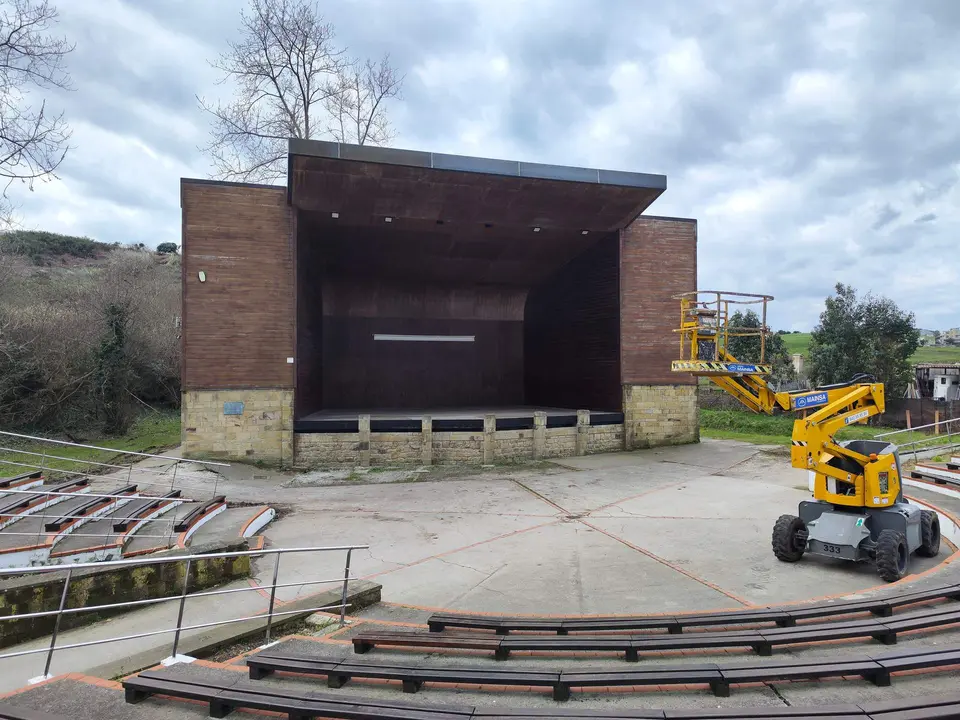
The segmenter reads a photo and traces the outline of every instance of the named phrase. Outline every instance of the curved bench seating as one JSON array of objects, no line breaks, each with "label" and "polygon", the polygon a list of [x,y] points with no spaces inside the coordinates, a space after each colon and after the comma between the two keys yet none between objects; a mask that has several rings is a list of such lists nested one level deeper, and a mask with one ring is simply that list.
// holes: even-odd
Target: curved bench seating
[{"label": "curved bench seating", "polygon": [[486,666],[449,666],[421,663],[358,663],[343,659],[325,658],[286,652],[280,647],[264,650],[246,659],[250,679],[257,680],[278,672],[325,676],[329,687],[340,688],[352,678],[373,678],[401,681],[404,693],[416,693],[426,681],[465,684],[539,686],[553,689],[553,698],[558,701],[569,700],[571,688],[647,685],[672,685],[705,684],[718,697],[728,697],[732,684],[789,680],[813,680],[831,677],[860,676],[877,686],[890,686],[892,673],[910,670],[954,667],[960,665],[960,645],[940,648],[923,648],[901,652],[815,659],[797,659],[780,662],[716,662],[622,670],[603,668],[581,668],[573,670],[517,670]]},{"label": "curved bench seating", "polygon": [[667,616],[657,615],[541,618],[479,615],[452,613],[434,613],[427,620],[431,632],[442,632],[447,628],[491,630],[500,635],[524,631],[551,632],[561,635],[577,632],[608,632],[635,630],[663,630],[678,634],[686,628],[726,625],[773,623],[781,627],[791,627],[802,621],[841,615],[867,613],[882,617],[891,617],[895,608],[918,603],[939,600],[960,600],[960,583],[927,590],[911,591],[892,596],[863,600],[821,603],[805,605]]},{"label": "curved bench seating", "polygon": [[216,679],[172,673],[168,670],[143,672],[123,681],[126,702],[134,704],[154,695],[208,702],[210,717],[223,718],[235,709],[249,709],[283,713],[293,720],[321,717],[328,718],[382,718],[390,720],[445,720],[553,718],[686,718],[700,720],[746,718],[831,718],[887,720],[911,720],[917,718],[960,718],[960,693],[857,704],[801,707],[793,706],[691,710],[568,709],[539,709],[481,708],[464,705],[428,705],[299,690],[270,684]]},{"label": "curved bench seating", "polygon": [[787,627],[698,632],[681,635],[669,634],[539,635],[494,635],[483,633],[468,633],[458,634],[415,631],[360,631],[352,637],[355,654],[365,654],[376,646],[479,650],[492,651],[497,659],[505,659],[515,650],[556,652],[603,651],[623,653],[627,661],[636,662],[642,652],[718,648],[749,647],[760,655],[771,655],[773,647],[843,639],[872,638],[884,644],[896,644],[897,633],[960,624],[960,606],[949,604],[927,612],[889,618],[864,619],[838,622],[810,623]]}]

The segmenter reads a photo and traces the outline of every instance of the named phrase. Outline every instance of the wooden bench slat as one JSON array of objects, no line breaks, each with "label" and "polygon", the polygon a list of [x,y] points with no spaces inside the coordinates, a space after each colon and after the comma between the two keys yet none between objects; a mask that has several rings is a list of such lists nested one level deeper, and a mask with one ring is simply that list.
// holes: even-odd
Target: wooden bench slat
[{"label": "wooden bench slat", "polygon": [[174,527],[174,532],[180,533],[188,530],[193,523],[209,511],[214,507],[225,502],[225,495],[219,495],[198,506],[186,515],[180,519]]},{"label": "wooden bench slat", "polygon": [[925,613],[908,617],[899,618],[894,620],[885,620],[884,625],[896,632],[923,629],[954,623],[960,623],[960,609],[946,609],[942,611]]},{"label": "wooden bench slat", "polygon": [[[91,512],[107,504],[116,503],[115,499],[95,495],[82,503],[72,508],[68,514],[45,523],[44,528],[45,532],[56,532],[76,521],[79,516],[86,516]],[[101,494],[110,496],[131,495],[137,491],[137,484],[130,484]]]},{"label": "wooden bench slat", "polygon": [[31,494],[21,493],[17,493],[8,501],[0,505],[0,514],[7,515],[15,511],[25,507],[36,501],[39,498],[52,493],[74,492],[81,488],[89,486],[89,480],[85,478],[72,481],[45,488],[37,488],[30,490]]},{"label": "wooden bench slat", "polygon": [[960,599],[960,583],[927,590],[920,590],[875,599],[828,602],[812,605],[764,609],[668,616],[652,615],[542,618],[533,618],[445,613],[434,613],[427,620],[432,632],[439,632],[448,627],[499,630],[503,632],[526,630],[558,631],[563,629],[583,631],[614,629],[631,630],[745,624],[772,622],[782,625],[794,623],[798,620],[808,620],[846,614],[868,613],[889,617],[894,607],[940,599]]}]

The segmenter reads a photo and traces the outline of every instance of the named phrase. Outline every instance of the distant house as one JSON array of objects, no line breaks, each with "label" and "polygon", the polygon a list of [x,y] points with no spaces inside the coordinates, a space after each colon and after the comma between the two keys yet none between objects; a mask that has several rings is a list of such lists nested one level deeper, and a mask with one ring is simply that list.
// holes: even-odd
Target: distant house
[{"label": "distant house", "polygon": [[908,391],[910,395],[941,400],[960,400],[960,363],[920,363],[915,366],[916,385],[912,392]]}]

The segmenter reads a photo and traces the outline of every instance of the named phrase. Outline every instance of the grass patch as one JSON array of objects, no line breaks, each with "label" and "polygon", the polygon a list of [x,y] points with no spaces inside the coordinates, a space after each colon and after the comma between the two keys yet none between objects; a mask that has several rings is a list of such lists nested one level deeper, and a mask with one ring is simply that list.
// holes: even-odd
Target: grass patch
[{"label": "grass patch", "polygon": [[781,336],[787,350],[790,354],[794,354],[798,353],[803,354],[806,358],[811,339],[811,333],[789,333]]},{"label": "grass patch", "polygon": [[[97,474],[97,467],[89,465],[86,461],[110,463],[124,457],[121,451],[159,453],[180,443],[180,416],[178,411],[151,412],[140,418],[127,435],[120,437],[89,439],[85,444],[98,445],[113,450],[97,450],[29,441],[17,441],[13,438],[0,436],[0,445],[11,450],[0,450],[0,477],[7,477],[29,471],[31,468],[8,463],[23,463],[35,466],[44,465],[48,477],[71,477],[69,472],[56,473],[57,470]],[[65,459],[50,459],[51,454]],[[40,453],[39,457],[25,453]],[[46,452],[46,459],[41,455]]]},{"label": "grass patch", "polygon": [[[955,363],[960,362],[960,346],[929,346],[919,348],[910,358],[911,364],[924,363]],[[792,333],[781,336],[789,353],[794,354],[802,354],[805,358],[809,358],[809,348],[811,340],[811,333]]]},{"label": "grass patch", "polygon": [[[701,436],[710,438],[731,439],[757,444],[778,445],[790,445],[795,417],[787,414],[771,416],[738,410],[717,410],[704,408],[700,410]],[[882,433],[891,432],[897,428],[878,426],[855,425],[841,429],[835,436],[837,440],[871,439]],[[894,436],[893,440],[897,445],[918,440],[929,441],[931,447],[942,442],[942,438],[915,431]]]}]

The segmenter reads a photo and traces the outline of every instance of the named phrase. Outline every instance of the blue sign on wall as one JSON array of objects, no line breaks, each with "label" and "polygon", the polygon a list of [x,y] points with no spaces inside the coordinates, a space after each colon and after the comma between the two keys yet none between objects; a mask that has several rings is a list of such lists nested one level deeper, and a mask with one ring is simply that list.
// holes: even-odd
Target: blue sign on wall
[{"label": "blue sign on wall", "polygon": [[818,392],[796,397],[793,400],[793,409],[800,409],[827,404],[828,400],[828,392]]},{"label": "blue sign on wall", "polygon": [[244,403],[240,400],[235,402],[225,402],[223,411],[225,415],[243,415]]}]

